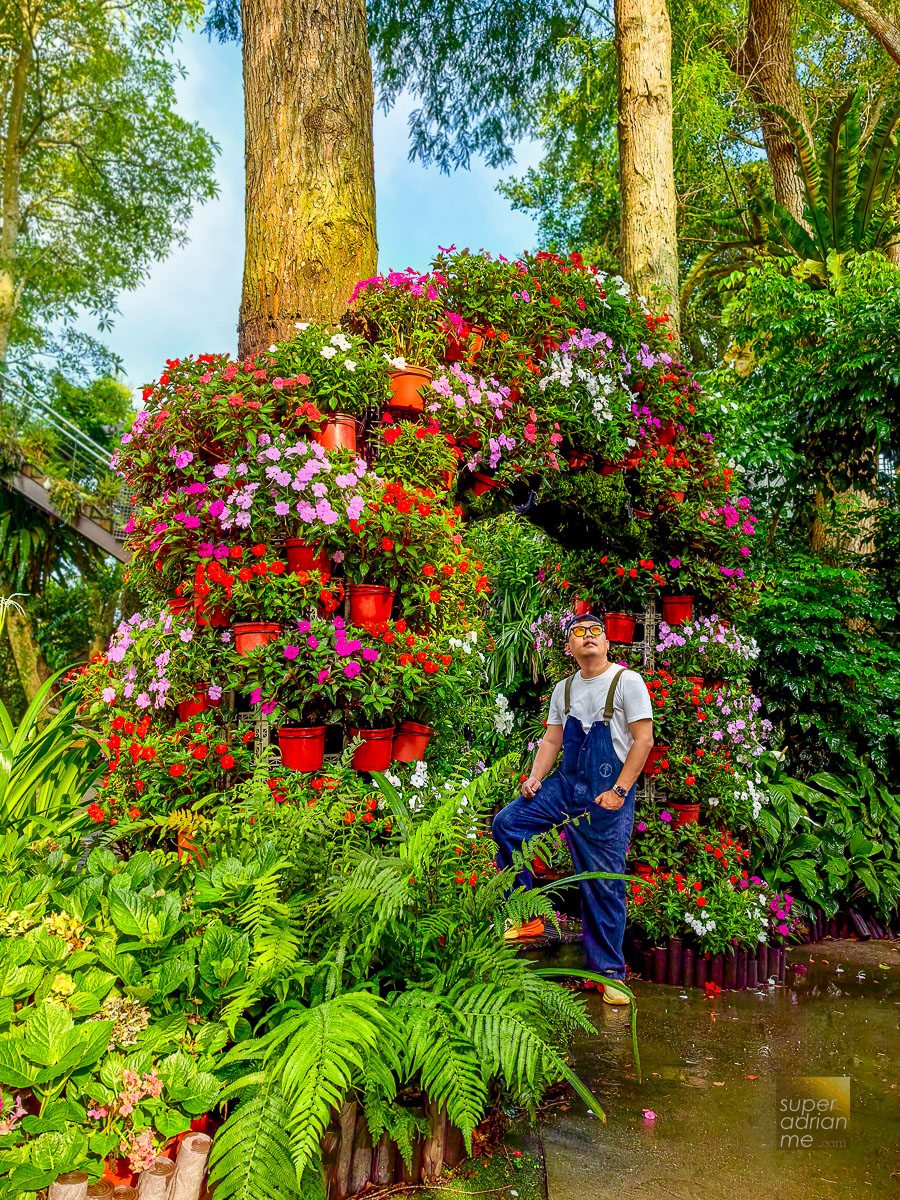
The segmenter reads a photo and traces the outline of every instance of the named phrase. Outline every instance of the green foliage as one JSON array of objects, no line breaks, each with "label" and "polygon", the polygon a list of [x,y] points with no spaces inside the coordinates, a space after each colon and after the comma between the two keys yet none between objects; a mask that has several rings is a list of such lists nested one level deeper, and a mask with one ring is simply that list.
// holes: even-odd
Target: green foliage
[{"label": "green foliage", "polygon": [[769,785],[769,803],[759,816],[767,853],[762,872],[775,887],[788,886],[822,907],[828,916],[866,901],[888,920],[892,919],[900,902],[900,796],[864,763],[844,767],[839,774],[821,772],[810,775],[805,782],[776,770]]}]

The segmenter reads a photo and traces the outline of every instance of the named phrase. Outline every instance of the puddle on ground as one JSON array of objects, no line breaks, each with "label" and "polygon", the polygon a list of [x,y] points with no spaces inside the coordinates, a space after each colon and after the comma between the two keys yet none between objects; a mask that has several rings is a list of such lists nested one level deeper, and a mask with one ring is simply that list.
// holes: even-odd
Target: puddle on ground
[{"label": "puddle on ground", "polygon": [[[591,1117],[581,1100],[543,1116],[539,1128],[547,1160],[549,1200],[730,1200],[755,1194],[787,1200],[900,1196],[900,942],[827,942],[791,950],[790,962],[807,968],[805,973],[789,969],[786,985],[756,992],[726,992],[713,996],[634,981],[639,1007],[639,1042],[643,1080],[638,1082],[632,1061],[628,1015],[591,997],[589,1009],[598,1029],[596,1037],[579,1036],[572,1064],[605,1107],[606,1125]],[[778,1088],[799,1077],[850,1077],[850,1114],[847,1130],[816,1132],[814,1148],[779,1146]],[[566,947],[552,958],[561,966],[578,952]],[[821,1095],[805,1084],[798,1095]],[[843,1141],[844,1146],[821,1145],[826,1141]]]}]

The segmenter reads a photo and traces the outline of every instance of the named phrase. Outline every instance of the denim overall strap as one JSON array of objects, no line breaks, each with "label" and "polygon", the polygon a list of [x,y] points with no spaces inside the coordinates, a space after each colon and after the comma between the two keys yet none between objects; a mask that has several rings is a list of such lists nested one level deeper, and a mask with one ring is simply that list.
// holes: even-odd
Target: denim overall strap
[{"label": "denim overall strap", "polygon": [[608,723],[611,719],[613,714],[615,695],[618,683],[620,678],[627,668],[622,667],[614,676],[610,683],[603,714],[603,720]]}]

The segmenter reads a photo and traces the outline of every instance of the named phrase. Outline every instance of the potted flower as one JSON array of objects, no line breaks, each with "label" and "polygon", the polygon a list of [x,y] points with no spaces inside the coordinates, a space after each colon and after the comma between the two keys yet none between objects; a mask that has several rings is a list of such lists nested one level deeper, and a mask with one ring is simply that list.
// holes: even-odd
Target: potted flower
[{"label": "potted flower", "polygon": [[460,453],[451,434],[444,432],[437,421],[430,417],[422,425],[406,421],[396,421],[390,413],[385,413],[379,431],[378,473],[382,478],[397,480],[414,480],[422,487],[451,490],[455,483]]},{"label": "potted flower", "polygon": [[388,366],[393,407],[408,411],[422,411],[424,406],[422,390],[429,383],[438,364],[442,359],[446,340],[443,325],[445,307],[442,293],[443,281],[437,277],[409,270],[378,276],[358,283],[351,297],[350,324],[364,330],[375,351],[382,355]]},{"label": "potted flower", "polygon": [[298,612],[315,610],[321,600],[322,582],[305,571],[289,572],[285,560],[279,558],[269,559],[265,545],[251,547],[246,556],[242,553],[236,564],[235,582],[232,589],[233,628],[235,652],[242,657],[281,635],[283,627],[290,624]]},{"label": "potted flower", "polygon": [[636,622],[635,612],[642,612],[647,598],[658,593],[665,580],[650,559],[615,561],[605,554],[600,560],[601,570],[594,582],[594,589],[606,612],[605,622],[607,636],[611,642],[632,643]]}]

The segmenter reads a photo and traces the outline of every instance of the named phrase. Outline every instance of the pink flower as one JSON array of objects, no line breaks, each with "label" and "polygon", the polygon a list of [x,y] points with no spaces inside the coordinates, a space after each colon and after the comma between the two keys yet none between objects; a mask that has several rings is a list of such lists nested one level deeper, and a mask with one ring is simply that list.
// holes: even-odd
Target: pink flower
[{"label": "pink flower", "polygon": [[352,661],[345,665],[343,670],[345,675],[348,679],[352,679],[359,675],[362,669],[359,663]]},{"label": "pink flower", "polygon": [[317,638],[311,635],[307,639],[307,645],[313,649],[318,648],[319,644],[320,644]]},{"label": "pink flower", "polygon": [[105,687],[101,693],[101,697],[104,702],[108,704],[112,703],[115,699],[116,695],[116,690],[112,687]]},{"label": "pink flower", "polygon": [[362,651],[362,657],[367,662],[376,663],[379,659],[379,655],[376,650],[369,648],[364,648]]},{"label": "pink flower", "polygon": [[317,679],[318,683],[322,684],[328,679],[330,675],[330,671],[326,669],[322,669],[318,674]]},{"label": "pink flower", "polygon": [[283,655],[286,659],[293,660],[297,658],[299,653],[299,646],[288,645],[284,648]]}]

